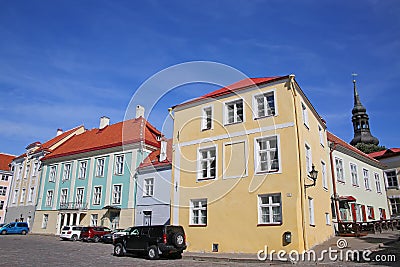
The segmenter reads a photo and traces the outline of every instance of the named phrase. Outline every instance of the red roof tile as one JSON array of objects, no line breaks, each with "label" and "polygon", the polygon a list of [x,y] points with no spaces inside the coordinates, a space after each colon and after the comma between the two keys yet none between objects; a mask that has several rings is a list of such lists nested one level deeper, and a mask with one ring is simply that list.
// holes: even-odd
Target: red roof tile
[{"label": "red roof tile", "polygon": [[327,132],[327,137],[328,141],[335,143],[358,154],[363,157],[373,161],[377,163],[381,164],[380,162],[369,155],[361,151],[355,147],[351,145],[346,142],[328,131]]},{"label": "red roof tile", "polygon": [[[76,135],[60,146],[42,159],[44,160],[71,155],[104,149],[133,143],[143,141],[147,144],[157,147],[161,146],[157,140],[157,136],[162,135],[159,131],[142,117],[140,118],[129,120],[106,126],[105,128],[88,130],[83,133]],[[143,126],[144,131],[141,130]]]},{"label": "red roof tile", "polygon": [[289,76],[277,76],[273,77],[253,78],[247,78],[227,86],[219,89],[210,93],[204,95],[193,100],[188,101],[183,103],[176,106],[174,107],[186,105],[192,103],[200,101],[204,99],[210,98],[214,98],[235,92],[235,91],[243,89],[248,87],[258,85],[256,86],[266,83],[275,81],[286,78]]},{"label": "red roof tile", "polygon": [[400,148],[391,148],[389,149],[380,151],[371,153],[368,155],[370,156],[377,159],[382,158],[390,157],[395,155],[400,154]]},{"label": "red roof tile", "polygon": [[154,151],[147,156],[139,166],[138,169],[146,168],[151,166],[155,168],[158,167],[169,165],[172,163],[172,139],[168,139],[170,140],[167,140],[167,155],[166,160],[165,160],[161,162],[159,161],[160,149],[158,149],[155,151]]},{"label": "red roof tile", "polygon": [[16,156],[0,153],[0,170],[9,171],[10,171],[10,169],[9,165],[15,157]]}]

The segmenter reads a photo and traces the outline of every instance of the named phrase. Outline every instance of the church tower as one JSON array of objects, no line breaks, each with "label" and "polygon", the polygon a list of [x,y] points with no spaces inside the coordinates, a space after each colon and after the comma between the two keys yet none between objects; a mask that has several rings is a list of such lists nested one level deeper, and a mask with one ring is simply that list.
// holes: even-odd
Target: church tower
[{"label": "church tower", "polygon": [[352,120],[354,131],[354,137],[351,141],[350,144],[354,146],[359,143],[379,145],[379,140],[371,134],[370,129],[369,122],[369,118],[366,112],[366,108],[362,105],[356,88],[356,81],[354,76],[353,82],[354,86],[354,107],[352,110]]}]

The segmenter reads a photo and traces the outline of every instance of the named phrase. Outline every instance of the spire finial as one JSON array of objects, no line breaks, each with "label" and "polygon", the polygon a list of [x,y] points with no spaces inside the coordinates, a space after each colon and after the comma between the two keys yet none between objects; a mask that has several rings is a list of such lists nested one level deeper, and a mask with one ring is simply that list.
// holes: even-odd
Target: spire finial
[{"label": "spire finial", "polygon": [[358,74],[354,73],[350,74],[353,76],[353,81],[355,94],[357,92],[356,89],[356,76],[358,76]]}]

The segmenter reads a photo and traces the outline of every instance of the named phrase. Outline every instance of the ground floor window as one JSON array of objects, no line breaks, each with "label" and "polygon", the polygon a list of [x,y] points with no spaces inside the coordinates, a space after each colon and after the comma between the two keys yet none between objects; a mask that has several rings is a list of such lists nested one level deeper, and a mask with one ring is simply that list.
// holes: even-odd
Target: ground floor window
[{"label": "ground floor window", "polygon": [[191,200],[191,206],[190,204],[191,209],[190,216],[191,214],[190,223],[193,225],[207,225],[207,200],[205,199],[202,199],[198,200]]},{"label": "ground floor window", "polygon": [[278,224],[282,223],[282,218],[281,199],[281,195],[279,194],[267,194],[263,195],[259,195],[258,198],[258,224]]},{"label": "ground floor window", "polygon": [[91,217],[91,226],[97,226],[98,220],[98,214],[92,214]]},{"label": "ground floor window", "polygon": [[43,214],[42,225],[42,229],[46,229],[47,228],[48,220],[49,215],[47,214]]},{"label": "ground floor window", "polygon": [[151,225],[152,213],[152,211],[143,211],[143,224],[144,226],[148,226]]},{"label": "ground floor window", "polygon": [[400,212],[400,198],[391,198],[389,199],[390,201],[392,212],[392,214],[399,214]]}]

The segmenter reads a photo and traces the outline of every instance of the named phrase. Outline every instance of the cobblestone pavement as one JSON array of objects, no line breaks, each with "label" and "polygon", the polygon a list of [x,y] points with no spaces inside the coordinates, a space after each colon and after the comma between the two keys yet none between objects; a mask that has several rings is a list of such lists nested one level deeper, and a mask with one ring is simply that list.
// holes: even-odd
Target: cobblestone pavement
[{"label": "cobblestone pavement", "polygon": [[[112,244],[93,243],[62,241],[57,237],[53,236],[31,235],[26,236],[16,235],[10,235],[0,236],[0,249],[1,253],[0,266],[101,266],[131,266],[140,267],[144,266],[153,267],[173,266],[180,267],[187,266],[191,267],[220,266],[245,267],[262,266],[290,266],[290,264],[275,261],[255,262],[230,262],[225,260],[211,259],[210,260],[185,258],[178,260],[163,259],[155,261],[151,261],[141,258],[131,256],[121,257],[112,256],[113,248]],[[351,262],[340,262],[296,263],[302,266],[313,266],[317,265],[328,266],[369,266],[373,265],[394,266],[400,266],[400,243],[396,242],[385,247],[381,250],[373,253],[373,255],[396,255],[396,262],[390,262],[359,263]]]}]

